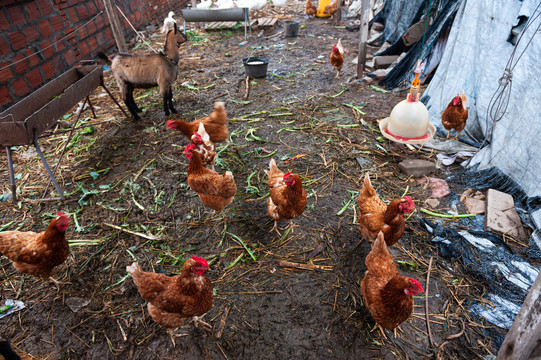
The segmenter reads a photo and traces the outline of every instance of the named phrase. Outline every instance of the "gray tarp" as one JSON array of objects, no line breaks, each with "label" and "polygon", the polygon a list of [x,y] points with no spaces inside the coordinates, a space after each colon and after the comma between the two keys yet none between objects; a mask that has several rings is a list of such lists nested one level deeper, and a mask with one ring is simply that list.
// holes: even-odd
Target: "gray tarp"
[{"label": "gray tarp", "polygon": [[491,134],[489,146],[482,149],[471,161],[469,166],[478,166],[479,170],[496,168],[516,182],[530,199],[528,206],[533,223],[537,229],[541,229],[541,135],[541,37],[539,33],[532,39],[541,22],[541,15],[525,31],[510,65],[512,69],[512,85],[507,88],[509,96],[509,104],[503,117],[495,123],[487,113],[491,100],[499,86],[499,80],[502,76],[512,54],[514,47],[508,40],[512,27],[517,25],[519,15],[525,15],[533,20],[541,11],[539,0],[467,0],[462,3],[453,23],[446,48],[438,69],[422,97],[429,111],[430,120],[440,131],[444,131],[441,122],[441,114],[453,97],[464,89],[468,98],[469,116],[465,131],[467,140],[476,143],[482,143],[487,132]]}]

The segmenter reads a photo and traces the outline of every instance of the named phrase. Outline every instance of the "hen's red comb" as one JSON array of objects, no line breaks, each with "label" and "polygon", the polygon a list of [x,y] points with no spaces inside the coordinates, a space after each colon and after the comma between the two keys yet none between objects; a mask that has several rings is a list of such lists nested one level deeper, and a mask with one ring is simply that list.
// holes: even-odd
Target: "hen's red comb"
[{"label": "hen's red comb", "polygon": [[192,256],[193,261],[194,260],[198,263],[208,268],[209,268],[207,261],[203,258],[202,257]]}]

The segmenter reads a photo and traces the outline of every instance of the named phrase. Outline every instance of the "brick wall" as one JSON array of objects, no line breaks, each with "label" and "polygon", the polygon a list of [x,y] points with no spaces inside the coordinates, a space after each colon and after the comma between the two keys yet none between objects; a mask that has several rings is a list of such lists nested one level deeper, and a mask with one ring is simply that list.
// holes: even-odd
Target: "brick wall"
[{"label": "brick wall", "polygon": [[[0,0],[0,111],[2,111],[52,79],[61,74],[82,60],[95,58],[96,52],[116,48],[109,22],[102,0]],[[136,28],[143,31],[147,25],[154,24],[161,26],[169,11],[175,11],[177,17],[188,0],[113,0]],[[126,39],[133,38],[135,34],[123,17],[119,14]]]}]

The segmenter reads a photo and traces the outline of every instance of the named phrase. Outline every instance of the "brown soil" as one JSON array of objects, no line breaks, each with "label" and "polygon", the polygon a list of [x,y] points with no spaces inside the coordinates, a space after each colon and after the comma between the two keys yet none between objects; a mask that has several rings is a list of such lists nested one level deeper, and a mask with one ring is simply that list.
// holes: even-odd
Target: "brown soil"
[{"label": "brown soil", "polygon": [[[10,339],[17,350],[34,358],[73,359],[381,359],[438,357],[442,359],[471,359],[498,351],[491,338],[485,338],[486,324],[470,315],[464,303],[481,296],[483,288],[460,274],[460,269],[445,264],[418,224],[418,211],[408,219],[406,234],[392,252],[396,261],[404,261],[400,272],[419,279],[425,288],[429,259],[433,257],[428,300],[434,346],[428,340],[424,296],[415,299],[414,315],[402,325],[398,338],[369,331],[375,323],[362,304],[359,285],[366,269],[364,259],[371,247],[359,235],[353,191],[359,190],[364,171],[373,171],[373,182],[385,202],[403,194],[406,189],[420,208],[429,194],[422,184],[399,173],[397,163],[406,158],[434,158],[429,152],[411,152],[407,147],[387,141],[378,142],[377,119],[385,118],[406,93],[380,92],[358,82],[346,83],[357,68],[350,61],[355,57],[359,33],[335,27],[331,19],[305,19],[301,1],[290,2],[288,16],[304,25],[298,38],[269,37],[282,30],[279,23],[257,39],[258,29],[243,47],[243,30],[203,32],[181,47],[180,75],[173,91],[178,114],[169,118],[193,120],[211,112],[214,101],[225,101],[229,115],[230,145],[218,144],[220,152],[217,171],[232,170],[239,190],[233,203],[225,209],[227,223],[218,215],[211,215],[185,181],[188,162],[182,151],[189,141],[166,127],[158,89],[136,91],[136,101],[144,111],[140,123],[125,118],[99,87],[91,97],[98,116],[95,120],[86,109],[82,117],[88,123],[112,120],[78,132],[56,175],[68,199],[64,202],[26,201],[14,206],[9,202],[0,203],[0,226],[10,223],[6,230],[42,231],[56,210],[68,211],[76,222],[68,230],[68,239],[95,242],[71,247],[71,257],[55,271],[55,278],[63,282],[59,290],[49,281],[19,275],[5,256],[0,258],[0,298],[23,300],[28,308],[0,320],[0,334]],[[203,256],[212,264],[209,276],[215,288],[214,305],[204,319],[214,327],[209,331],[189,325],[179,330],[175,349],[167,333],[149,318],[145,303],[124,269],[136,259],[145,270],[173,274],[191,255]],[[271,152],[280,167],[300,174],[309,197],[306,212],[293,222],[301,227],[280,237],[269,231],[273,225],[266,213],[266,170]],[[14,156],[20,194],[25,201],[40,198],[48,178],[32,147],[19,147]],[[252,79],[249,99],[244,102],[245,76],[240,60],[253,52],[270,58],[267,79]],[[338,80],[328,61],[331,47],[340,37],[347,50],[344,73]],[[67,138],[66,132],[42,140],[43,149],[53,165]],[[279,260],[326,266],[315,270],[301,270],[279,266]],[[104,224],[111,224],[151,236],[151,240],[119,231]],[[0,174],[1,193],[9,192],[8,174],[3,170]],[[243,239],[256,257],[255,261],[231,234]],[[68,305],[80,299],[87,304],[74,313]],[[110,72],[105,74],[107,86],[119,95]],[[364,115],[356,113],[350,105],[363,106]],[[222,337],[216,338],[222,319],[224,324]],[[445,178],[445,173],[438,169],[434,176]],[[162,35],[152,38],[155,48]],[[7,163],[2,152],[0,163]],[[356,158],[364,160],[362,169]],[[66,120],[74,122],[75,114]]]}]

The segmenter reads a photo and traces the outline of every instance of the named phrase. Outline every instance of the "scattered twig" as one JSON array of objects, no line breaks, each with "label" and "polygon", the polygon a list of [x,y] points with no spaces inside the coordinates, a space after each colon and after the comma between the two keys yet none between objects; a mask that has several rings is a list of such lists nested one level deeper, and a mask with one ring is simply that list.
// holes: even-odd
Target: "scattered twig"
[{"label": "scattered twig", "polygon": [[296,263],[283,260],[279,260],[278,264],[281,266],[286,267],[291,267],[306,270],[312,270],[317,269],[322,270],[333,271],[332,266],[324,266],[320,265],[304,264]]},{"label": "scattered twig", "polygon": [[230,309],[230,307],[226,307],[224,310],[224,312],[222,318],[220,322],[219,329],[216,335],[217,340],[218,339],[221,338],[225,325],[226,320],[228,316]]},{"label": "scattered twig", "polygon": [[105,225],[123,232],[129,233],[129,234],[141,237],[148,240],[162,240],[163,238],[159,236],[149,235],[137,232],[122,228],[118,226],[112,224],[104,223],[104,225]]},{"label": "scattered twig", "polygon": [[250,78],[248,75],[246,78],[246,86],[245,95],[243,97],[244,100],[247,100],[249,96],[250,90]]},{"label": "scattered twig", "polygon": [[433,257],[431,257],[429,261],[429,265],[428,268],[426,281],[425,296],[425,311],[427,327],[429,339],[430,343],[432,347],[436,347],[435,346],[432,336],[429,317],[429,312],[428,301],[429,293],[428,295],[429,290],[429,286],[430,274],[432,265]]}]

